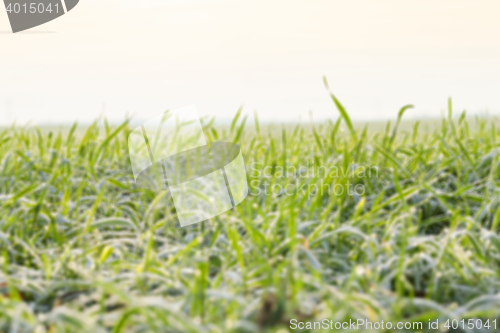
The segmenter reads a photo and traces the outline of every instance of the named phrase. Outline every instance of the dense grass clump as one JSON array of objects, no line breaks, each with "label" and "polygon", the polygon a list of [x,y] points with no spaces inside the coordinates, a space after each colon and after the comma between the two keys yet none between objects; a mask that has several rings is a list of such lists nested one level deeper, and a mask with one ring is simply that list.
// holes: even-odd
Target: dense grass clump
[{"label": "dense grass clump", "polygon": [[337,321],[362,318],[397,322],[479,318],[495,320],[500,314],[500,166],[500,134],[493,124],[477,118],[473,127],[464,115],[455,120],[451,114],[433,131],[419,131],[418,121],[412,130],[397,130],[406,107],[401,110],[394,127],[388,123],[385,131],[356,130],[339,101],[331,95],[342,117],[325,123],[290,126],[260,126],[256,117],[252,127],[238,114],[229,128],[215,128],[212,121],[203,124],[208,141],[232,141],[241,145],[247,166],[251,194],[235,209],[209,221],[180,229],[169,193],[141,190],[134,184],[127,151],[128,122],[114,128],[96,123],[83,130],[74,127],[69,131],[53,132],[12,126],[0,133],[0,332],[261,332],[288,331],[291,319],[305,322],[326,319]]}]

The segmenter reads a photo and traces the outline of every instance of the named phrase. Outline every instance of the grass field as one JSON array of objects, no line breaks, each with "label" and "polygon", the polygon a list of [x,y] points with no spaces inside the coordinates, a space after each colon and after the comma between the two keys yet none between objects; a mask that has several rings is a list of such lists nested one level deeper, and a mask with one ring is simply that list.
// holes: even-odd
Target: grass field
[{"label": "grass field", "polygon": [[[74,127],[63,134],[30,128],[12,127],[0,133],[0,332],[288,332],[291,319],[304,322],[326,319],[340,322],[364,318],[371,321],[422,322],[425,328],[429,320],[482,318],[500,326],[500,167],[500,133],[488,119],[467,120],[465,116],[453,117],[451,109],[432,132],[419,131],[418,121],[413,128],[398,131],[405,107],[384,130],[355,129],[343,107],[333,96],[332,114],[339,115],[338,120],[288,128],[247,125],[239,112],[230,127],[221,130],[206,121],[204,128],[208,141],[232,141],[241,145],[246,162],[251,194],[235,209],[209,221],[180,229],[169,194],[138,189],[133,180],[127,149],[128,123],[112,128],[100,121],[84,129]],[[500,331],[491,327],[483,332]]]}]

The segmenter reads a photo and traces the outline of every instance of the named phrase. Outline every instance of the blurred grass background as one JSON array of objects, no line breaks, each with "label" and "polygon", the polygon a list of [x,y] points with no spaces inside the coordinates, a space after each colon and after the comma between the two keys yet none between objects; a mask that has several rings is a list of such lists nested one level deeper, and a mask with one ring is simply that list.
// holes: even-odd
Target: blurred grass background
[{"label": "blurred grass background", "polygon": [[[0,132],[0,332],[288,332],[290,320],[309,321],[327,319],[338,321],[363,318],[373,321],[419,321],[427,323],[429,319],[467,318],[500,319],[500,204],[499,193],[500,135],[495,120],[488,118],[467,119],[464,113],[454,116],[450,100],[448,114],[438,121],[427,123],[401,121],[410,107],[403,107],[391,123],[364,127],[352,123],[341,103],[330,94],[340,116],[337,120],[303,125],[261,125],[256,117],[251,127],[239,110],[230,126],[218,127],[210,120],[203,121],[207,141],[231,141],[241,145],[247,166],[257,163],[273,168],[270,178],[247,172],[254,189],[273,184],[282,188],[288,184],[313,185],[362,185],[365,191],[362,195],[315,193],[308,190],[273,194],[250,194],[240,206],[207,222],[180,229],[169,193],[141,190],[135,185],[129,163],[127,146],[128,122],[112,127],[103,118],[88,126],[59,129],[42,129],[13,126]],[[352,171],[347,174],[279,177],[279,168],[313,165]],[[376,166],[376,177],[361,177],[355,171]]]}]

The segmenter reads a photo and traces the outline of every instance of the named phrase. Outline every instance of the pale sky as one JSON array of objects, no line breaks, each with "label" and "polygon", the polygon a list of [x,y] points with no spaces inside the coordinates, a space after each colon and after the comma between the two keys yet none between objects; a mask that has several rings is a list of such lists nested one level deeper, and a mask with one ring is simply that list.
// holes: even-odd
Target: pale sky
[{"label": "pale sky", "polygon": [[277,122],[307,119],[310,109],[316,119],[338,116],[322,84],[322,76],[326,75],[334,92],[355,120],[393,119],[402,105],[410,103],[417,107],[407,113],[414,118],[440,115],[450,95],[458,112],[466,108],[469,113],[486,113],[500,115],[500,1],[430,0],[409,1],[405,0],[362,1],[358,0],[217,0],[80,0],[79,5],[61,18],[24,32],[12,35],[5,10],[0,9],[0,125],[25,122],[60,124],[74,121],[89,122],[103,112],[112,121],[122,120],[127,112],[147,119],[165,110],[195,104],[200,115],[215,115],[221,120],[231,118],[242,103],[249,115],[256,109],[261,119]]}]

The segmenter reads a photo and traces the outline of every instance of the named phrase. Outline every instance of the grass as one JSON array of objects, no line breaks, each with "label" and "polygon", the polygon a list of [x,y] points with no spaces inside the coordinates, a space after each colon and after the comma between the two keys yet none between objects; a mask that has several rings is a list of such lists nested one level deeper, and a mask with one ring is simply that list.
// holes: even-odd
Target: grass
[{"label": "grass", "polygon": [[[397,125],[374,131],[355,129],[340,101],[331,95],[341,117],[334,121],[304,126],[267,128],[256,120],[253,128],[239,112],[229,128],[221,130],[206,122],[204,128],[208,141],[227,140],[241,144],[247,166],[251,194],[235,209],[209,221],[180,229],[169,194],[141,190],[135,185],[129,163],[126,139],[130,129],[126,122],[117,128],[96,122],[83,131],[75,126],[68,132],[47,132],[14,126],[0,133],[0,332],[288,332],[290,320],[309,321],[328,319],[339,321],[362,318],[398,322],[477,318],[500,319],[500,186],[500,133],[489,119],[453,118],[451,102],[448,115],[433,132],[419,132],[418,121],[412,129],[398,131]],[[318,190],[326,185],[345,190],[341,195]],[[355,184],[364,192],[346,193]],[[402,108],[397,119],[398,125],[406,109]],[[299,168],[308,168],[305,176]]]}]

